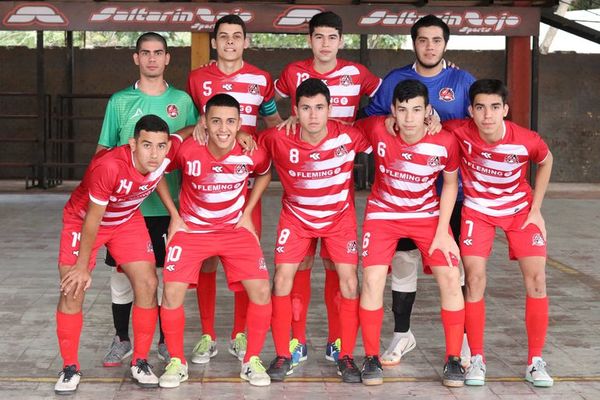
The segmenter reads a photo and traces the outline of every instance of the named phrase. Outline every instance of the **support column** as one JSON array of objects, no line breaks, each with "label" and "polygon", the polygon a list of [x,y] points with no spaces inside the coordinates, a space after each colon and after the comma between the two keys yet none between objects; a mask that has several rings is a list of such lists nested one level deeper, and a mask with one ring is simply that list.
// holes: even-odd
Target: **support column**
[{"label": "support column", "polygon": [[516,123],[527,128],[531,127],[532,75],[532,55],[530,41],[530,37],[508,37],[506,45],[506,81],[509,92],[510,115],[510,119]]}]

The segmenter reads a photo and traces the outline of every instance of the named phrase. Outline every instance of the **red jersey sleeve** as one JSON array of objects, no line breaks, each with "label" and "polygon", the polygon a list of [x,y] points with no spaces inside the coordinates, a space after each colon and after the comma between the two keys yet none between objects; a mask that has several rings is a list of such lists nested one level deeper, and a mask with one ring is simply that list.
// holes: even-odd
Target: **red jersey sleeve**
[{"label": "red jersey sleeve", "polygon": [[254,170],[258,175],[262,175],[266,174],[269,170],[271,165],[271,160],[264,148],[259,146],[253,153],[252,158],[255,165],[255,169]]},{"label": "red jersey sleeve", "polygon": [[291,93],[293,87],[290,78],[292,75],[290,68],[291,64],[288,64],[281,73],[279,79],[276,80],[274,85],[276,91],[280,96],[285,98],[290,97]]},{"label": "red jersey sleeve", "polygon": [[258,147],[263,149],[266,153],[266,157],[270,160],[273,156],[273,151],[272,146],[274,142],[273,133],[273,129],[268,129],[261,132],[259,136],[258,143]]},{"label": "red jersey sleeve", "polygon": [[538,133],[529,130],[529,138],[527,147],[529,147],[530,159],[537,164],[538,164],[544,161],[548,155],[549,149],[545,142]]},{"label": "red jersey sleeve", "polygon": [[370,142],[367,138],[363,131],[357,127],[353,126],[347,126],[346,128],[351,135],[353,140],[355,143],[355,148],[356,152],[363,152],[369,154],[372,152],[372,147]]},{"label": "red jersey sleeve", "polygon": [[384,123],[386,117],[378,116],[373,116],[361,119],[355,122],[354,127],[361,131],[364,137],[371,145],[377,141],[376,136],[374,133],[377,128],[376,127],[378,123]]},{"label": "red jersey sleeve", "polygon": [[443,131],[437,134],[443,134],[447,136],[446,142],[446,146],[448,153],[447,161],[445,166],[444,171],[450,173],[455,171],[459,168],[460,164],[460,157],[459,148],[457,140],[451,132]]},{"label": "red jersey sleeve", "polygon": [[359,70],[362,78],[361,91],[360,95],[366,95],[371,98],[377,91],[382,82],[382,79],[375,75],[368,69],[362,64],[358,64]]},{"label": "red jersey sleeve", "polygon": [[265,77],[267,82],[264,95],[263,103],[269,101],[273,99],[275,95],[275,90],[273,80],[270,74],[269,73],[265,73]]},{"label": "red jersey sleeve", "polygon": [[201,100],[200,93],[198,93],[199,81],[198,83],[199,77],[199,68],[190,72],[188,76],[187,85],[186,90],[192,99],[199,113],[203,112],[202,111]]},{"label": "red jersey sleeve", "polygon": [[117,165],[113,163],[100,163],[91,171],[90,176],[89,191],[88,191],[90,200],[99,205],[106,206],[109,202],[111,196],[115,189],[117,182],[117,178],[119,175],[119,169]]},{"label": "red jersey sleeve", "polygon": [[452,130],[457,129],[462,126],[470,120],[471,119],[451,119],[453,120],[448,120],[443,122],[442,127],[443,125],[443,129],[445,129],[451,132]]}]

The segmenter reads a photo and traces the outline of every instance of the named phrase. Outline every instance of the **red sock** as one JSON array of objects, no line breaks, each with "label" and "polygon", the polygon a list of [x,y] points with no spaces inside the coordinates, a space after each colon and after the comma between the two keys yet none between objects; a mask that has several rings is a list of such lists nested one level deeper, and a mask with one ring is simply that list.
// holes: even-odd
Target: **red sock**
[{"label": "red sock", "polygon": [[273,339],[277,356],[282,356],[290,358],[291,354],[289,350],[290,334],[290,327],[292,319],[292,315],[291,296],[278,296],[272,295],[272,312],[271,327]]},{"label": "red sock", "polygon": [[216,286],[216,271],[214,272],[205,273],[201,271],[199,274],[196,291],[199,312],[200,314],[202,333],[210,335],[212,340],[216,340],[216,334],[214,325],[215,323]]},{"label": "red sock", "polygon": [[249,361],[250,357],[255,356],[259,356],[263,346],[271,322],[272,312],[272,303],[270,302],[265,305],[260,305],[250,302],[249,302],[247,311],[248,317],[248,333],[247,350],[243,362],[245,363]]},{"label": "red sock", "polygon": [[464,336],[465,312],[464,308],[457,311],[451,311],[443,309],[441,311],[441,317],[445,335],[446,348],[446,352],[444,360],[447,360],[449,356],[460,356],[463,339]]},{"label": "red sock", "polygon": [[78,358],[78,351],[79,343],[83,322],[83,316],[81,311],[75,314],[67,314],[56,310],[56,321],[57,327],[56,331],[60,350],[63,361],[63,368],[70,365],[76,365],[76,370],[80,369]]},{"label": "red sock", "polygon": [[549,306],[548,297],[538,298],[534,298],[527,296],[526,299],[525,318],[526,328],[528,339],[528,365],[532,363],[532,357],[541,357],[543,348],[545,343],[546,335],[548,324],[548,312]]},{"label": "red sock", "polygon": [[231,334],[231,339],[235,339],[235,338],[238,333],[242,333],[246,331],[247,316],[247,312],[249,304],[249,299],[246,291],[244,290],[234,292],[234,321],[233,328]]},{"label": "red sock", "polygon": [[132,323],[134,336],[134,353],[132,359],[132,365],[134,365],[138,359],[148,359],[148,355],[156,327],[158,316],[158,307],[147,308],[143,308],[133,305]]},{"label": "red sock", "polygon": [[359,318],[362,331],[363,341],[366,356],[379,356],[380,348],[380,333],[384,315],[384,311],[383,307],[376,310],[367,310],[359,306]]},{"label": "red sock", "polygon": [[353,353],[355,345],[359,323],[359,298],[353,299],[349,299],[342,297],[340,307],[339,318],[341,322],[341,351],[340,358],[341,358],[347,355],[353,358]]},{"label": "red sock", "polygon": [[293,286],[291,293],[292,309],[292,336],[298,339],[300,343],[306,344],[306,322],[308,310],[310,302],[311,292],[311,269],[299,270],[295,274]]},{"label": "red sock", "polygon": [[486,318],[485,303],[484,297],[480,301],[474,302],[465,302],[465,328],[470,349],[472,355],[481,355],[485,363],[484,348],[484,334]]},{"label": "red sock", "polygon": [[161,319],[163,323],[163,330],[165,337],[165,341],[171,357],[180,359],[184,365],[186,363],[184,352],[184,339],[185,315],[183,305],[175,309],[168,309],[162,306],[160,312]]},{"label": "red sock", "polygon": [[339,309],[341,298],[339,283],[339,277],[336,271],[325,269],[325,283],[324,294],[328,320],[328,342],[333,342],[341,336],[340,322]]}]

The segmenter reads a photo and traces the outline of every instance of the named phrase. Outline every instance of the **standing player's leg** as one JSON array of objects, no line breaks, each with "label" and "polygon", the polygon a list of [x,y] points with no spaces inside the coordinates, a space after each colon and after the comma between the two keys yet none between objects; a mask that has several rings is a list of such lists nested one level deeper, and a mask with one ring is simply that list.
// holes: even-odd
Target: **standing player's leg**
[{"label": "standing player's leg", "polygon": [[342,345],[341,336],[341,320],[340,309],[341,303],[340,280],[337,269],[328,252],[327,247],[322,243],[320,253],[325,272],[324,293],[324,299],[327,311],[328,333],[325,358],[330,361],[337,362],[339,358],[340,350]]},{"label": "standing player's leg", "polygon": [[301,362],[307,360],[306,322],[311,298],[311,276],[318,239],[314,239],[310,246],[309,252],[304,258],[300,264],[296,272],[291,292],[292,310],[292,339],[290,342],[290,351],[292,359],[292,366],[296,366]]},{"label": "standing player's leg", "polygon": [[201,339],[197,342],[192,351],[191,362],[199,364],[205,364],[209,362],[211,358],[217,355],[215,323],[216,293],[216,273],[218,265],[218,257],[212,257],[203,261],[201,269],[198,275],[196,290],[197,300],[201,323],[202,333]]}]

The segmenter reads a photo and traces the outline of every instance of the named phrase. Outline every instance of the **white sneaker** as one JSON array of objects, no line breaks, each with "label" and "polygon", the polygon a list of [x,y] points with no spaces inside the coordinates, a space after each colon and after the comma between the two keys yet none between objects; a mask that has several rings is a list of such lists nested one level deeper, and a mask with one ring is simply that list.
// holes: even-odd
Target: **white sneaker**
[{"label": "white sneaker", "polygon": [[528,382],[532,383],[536,387],[553,387],[553,379],[546,370],[546,364],[541,357],[532,357],[532,363],[527,368],[525,378]]},{"label": "white sneaker", "polygon": [[54,389],[55,393],[60,395],[65,394],[70,394],[74,393],[77,389],[81,377],[81,373],[77,370],[75,365],[66,366],[60,373],[58,381],[56,383]]},{"label": "white sneaker", "polygon": [[470,358],[470,364],[466,371],[465,378],[465,384],[469,386],[483,386],[485,382],[486,366],[481,355],[478,354]]},{"label": "white sneaker", "polygon": [[235,338],[231,340],[228,349],[229,353],[239,359],[237,360],[243,361],[246,353],[247,347],[247,338],[245,333],[237,333]]},{"label": "white sneaker", "polygon": [[180,358],[171,358],[169,364],[165,367],[165,371],[159,379],[159,386],[163,388],[174,388],[179,386],[181,382],[188,380],[188,368],[187,364],[182,364]]},{"label": "white sneaker", "polygon": [[212,340],[211,336],[207,334],[203,334],[199,342],[195,346],[192,352],[191,362],[197,364],[205,364],[209,362],[211,358],[217,355],[218,351],[216,345],[216,341]]},{"label": "white sneaker", "polygon": [[460,357],[461,359],[461,364],[463,368],[468,369],[469,366],[471,361],[471,353],[466,333],[465,333],[463,337],[463,342],[462,344]]},{"label": "white sneaker", "polygon": [[271,382],[271,377],[267,374],[266,370],[258,356],[251,356],[248,363],[243,363],[241,368],[240,377],[244,380],[248,381],[251,385],[256,386],[269,386]]},{"label": "white sneaker", "polygon": [[152,366],[144,359],[137,359],[135,364],[130,367],[131,372],[131,376],[135,383],[139,386],[145,388],[153,388],[158,387],[159,383],[158,377],[154,374],[152,370]]},{"label": "white sneaker", "polygon": [[381,364],[385,366],[391,366],[399,364],[402,357],[407,353],[416,347],[416,340],[410,329],[407,333],[401,333],[395,332],[392,340],[386,351],[382,355],[380,359]]}]

